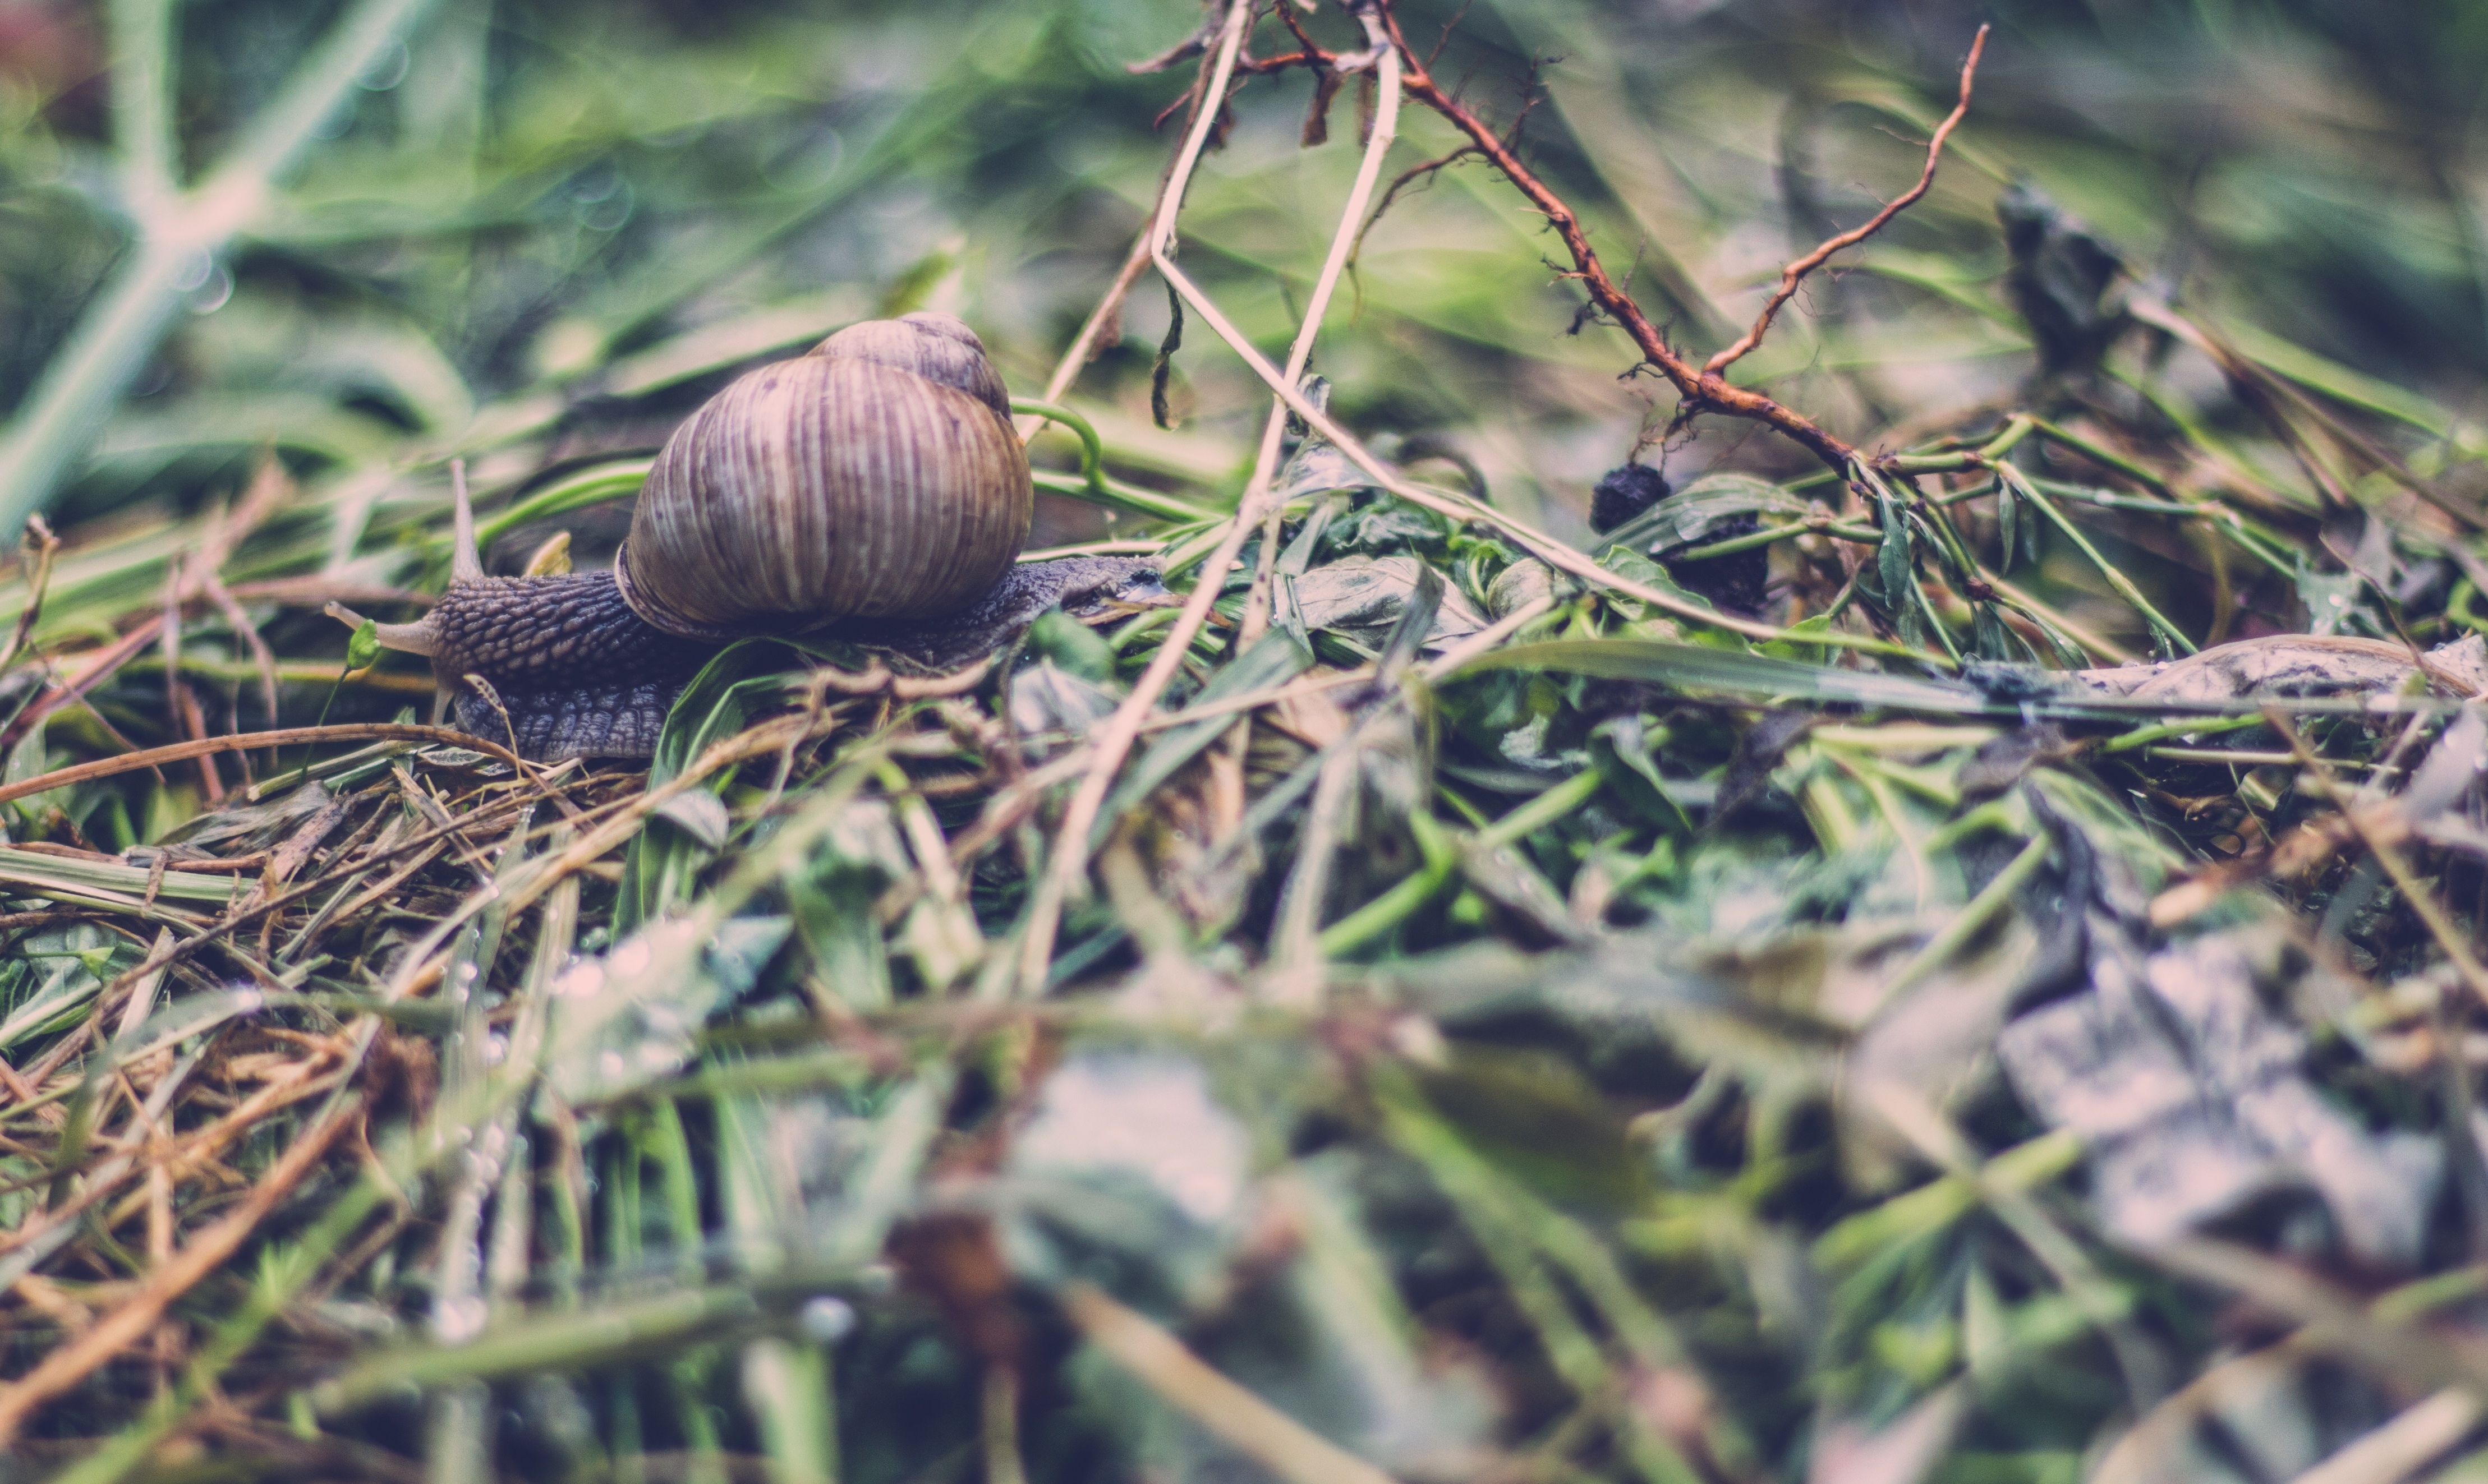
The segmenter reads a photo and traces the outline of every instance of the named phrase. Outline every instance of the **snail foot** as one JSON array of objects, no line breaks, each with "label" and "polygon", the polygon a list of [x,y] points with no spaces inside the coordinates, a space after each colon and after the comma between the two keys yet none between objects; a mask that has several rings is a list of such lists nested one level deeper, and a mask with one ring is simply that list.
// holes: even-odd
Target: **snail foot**
[{"label": "snail foot", "polygon": [[680,677],[598,684],[546,690],[497,690],[498,707],[472,687],[454,692],[451,705],[459,729],[489,741],[507,741],[521,757],[535,763],[576,758],[652,759],[667,714],[683,684]]}]

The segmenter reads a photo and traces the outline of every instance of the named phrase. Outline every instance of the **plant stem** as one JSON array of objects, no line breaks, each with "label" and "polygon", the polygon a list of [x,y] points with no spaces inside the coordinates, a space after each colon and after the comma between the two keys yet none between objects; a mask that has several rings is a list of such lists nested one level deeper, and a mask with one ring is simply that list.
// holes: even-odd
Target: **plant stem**
[{"label": "plant stem", "polygon": [[2072,521],[2011,465],[1997,464],[1998,476],[2010,480],[2025,499],[2074,543],[2114,591],[2144,617],[2153,629],[2183,654],[2193,655],[2199,648],[2155,608],[2126,575],[2106,560]]}]

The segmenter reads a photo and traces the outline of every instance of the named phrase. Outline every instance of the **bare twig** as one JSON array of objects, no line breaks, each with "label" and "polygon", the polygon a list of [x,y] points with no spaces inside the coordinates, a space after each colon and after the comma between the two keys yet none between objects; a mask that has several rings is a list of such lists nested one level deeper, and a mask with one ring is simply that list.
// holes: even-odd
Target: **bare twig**
[{"label": "bare twig", "polygon": [[1359,258],[1365,238],[1389,210],[1402,190],[1422,178],[1428,179],[1463,159],[1483,154],[1474,145],[1464,145],[1434,158],[1410,167],[1399,175],[1383,192],[1379,201],[1358,232],[1350,253],[1351,264]]},{"label": "bare twig", "polygon": [[[1156,72],[1196,55],[1204,57],[1202,72],[1180,101],[1189,101],[1194,112],[1187,122],[1186,144],[1162,172],[1158,201],[1117,272],[1049,377],[1043,400],[1059,403],[1100,350],[1108,332],[1119,326],[1122,304],[1134,283],[1150,263],[1149,245],[1170,189],[1176,189],[1176,169],[1199,123],[1202,99],[1213,92],[1207,85],[1214,60],[1208,56],[1207,40],[1216,34],[1216,24],[1206,24],[1196,35],[1164,55],[1126,68],[1135,74]],[[1014,423],[1025,443],[1046,424],[1042,417],[1023,414]],[[1276,64],[1294,65],[1286,59],[1273,59]]]},{"label": "bare twig", "polygon": [[242,639],[251,652],[260,682],[268,725],[273,728],[279,721],[279,694],[276,658],[255,624],[216,573],[212,570],[203,574],[203,586],[206,597],[214,603],[236,635]]},{"label": "bare twig", "polygon": [[[1299,399],[1284,389],[1269,410],[1254,469],[1222,539],[1144,676],[1095,738],[1090,768],[1066,808],[1046,875],[1032,906],[1019,974],[1023,992],[1034,993],[1046,980],[1061,906],[1087,869],[1088,837],[1112,781],[1203,623],[1243,543],[1261,515],[1280,454],[1288,407]],[[1283,374],[1286,389],[1301,377],[1392,142],[1400,94],[1399,59],[1373,16],[1365,17],[1369,38],[1377,48],[1378,94],[1376,111],[1360,168]],[[1174,221],[1203,129],[1198,126],[1177,178],[1171,180],[1147,241],[1161,274],[1189,299],[1198,294],[1172,263]],[[1253,0],[1240,0],[1213,74],[1213,92],[1221,90],[1249,27]]]},{"label": "bare twig", "polygon": [[[1678,616],[1758,639],[1778,640],[1794,637],[1788,630],[1726,614],[1612,573],[1577,550],[1500,510],[1469,497],[1413,483],[1370,451],[1354,435],[1315,406],[1247,340],[1218,306],[1170,261],[1159,267],[1198,314],[1294,413],[1329,441],[1378,487],[1406,501],[1458,520],[1477,521],[1503,531],[1538,558],[1593,585]],[[1940,665],[1949,663],[1943,657],[1831,630],[1797,635],[1805,642],[1861,649]]]},{"label": "bare twig", "polygon": [[414,741],[454,745],[487,753],[519,767],[519,759],[495,742],[447,728],[393,723],[354,723],[214,737],[81,764],[0,787],[0,802],[123,772],[226,752],[265,746],[281,747],[295,744],[358,741]]},{"label": "bare twig", "polygon": [[0,670],[5,670],[24,649],[33,629],[39,620],[54,561],[62,544],[40,515],[29,516],[23,538],[30,550],[27,558],[29,597],[5,650],[0,652]]},{"label": "bare twig", "polygon": [[1436,82],[1415,59],[1415,53],[1388,12],[1384,20],[1402,58],[1406,94],[1446,119],[1532,203],[1563,240],[1580,281],[1594,303],[1626,332],[1644,357],[1675,385],[1687,412],[1709,410],[1764,423],[1806,448],[1830,469],[1846,478],[1855,459],[1854,448],[1809,419],[1761,393],[1734,386],[1714,373],[1704,373],[1679,354],[1634,300],[1606,273],[1574,211],[1524,163],[1497,132]]},{"label": "bare twig", "polygon": [[1524,163],[1507,140],[1436,82],[1399,29],[1396,17],[1386,12],[1383,19],[1403,60],[1407,95],[1446,119],[1538,209],[1564,242],[1577,277],[1595,306],[1629,336],[1644,358],[1678,389],[1684,418],[1707,410],[1759,422],[1806,448],[1835,473],[1847,478],[1856,456],[1853,447],[1811,420],[1764,394],[1730,384],[1715,368],[1697,368],[1668,344],[1662,331],[1604,269],[1574,211]]},{"label": "bare twig", "polygon": [[[1139,721],[1152,709],[1201,627],[1258,512],[1248,490],[1169,633],[1132,692],[1105,724],[1093,745],[1096,756],[1066,809],[1053,855],[1030,906],[1019,966],[1019,983],[1025,993],[1041,992],[1050,968],[1060,911],[1087,866],[1088,832],[1114,778],[1136,738]],[[1168,252],[1185,188],[1217,114],[1214,107],[1198,110],[1193,126],[1164,190],[1145,239],[1162,275],[1172,267]],[[1204,97],[1223,97],[1258,0],[1232,0]]]},{"label": "bare twig", "polygon": [[1960,71],[1958,103],[1933,132],[1920,178],[1910,189],[1888,203],[1864,225],[1830,238],[1782,268],[1780,282],[1750,328],[1737,341],[1712,355],[1703,368],[1704,376],[1715,376],[1758,347],[1779,312],[1796,293],[1804,278],[1837,252],[1866,240],[1924,196],[1931,186],[1944,145],[1970,106],[1974,77],[1991,27],[1981,25]]}]

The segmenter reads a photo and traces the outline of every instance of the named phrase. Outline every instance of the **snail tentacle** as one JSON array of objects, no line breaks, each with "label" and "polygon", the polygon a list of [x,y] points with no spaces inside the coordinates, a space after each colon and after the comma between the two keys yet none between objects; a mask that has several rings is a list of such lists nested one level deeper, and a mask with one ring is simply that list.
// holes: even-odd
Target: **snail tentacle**
[{"label": "snail tentacle", "polygon": [[[374,624],[375,637],[383,649],[430,658],[438,647],[438,626],[428,617],[417,622],[398,624]],[[341,602],[331,601],[324,606],[324,613],[353,630],[371,621]]]},{"label": "snail tentacle", "polygon": [[451,579],[452,585],[481,580],[485,575],[477,540],[464,459],[451,460],[453,498],[453,535]]}]

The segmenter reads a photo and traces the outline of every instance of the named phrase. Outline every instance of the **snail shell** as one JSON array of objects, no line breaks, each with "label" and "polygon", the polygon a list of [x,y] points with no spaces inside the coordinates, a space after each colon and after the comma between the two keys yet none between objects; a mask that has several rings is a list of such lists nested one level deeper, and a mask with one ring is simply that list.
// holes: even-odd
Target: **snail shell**
[{"label": "snail shell", "polygon": [[648,623],[682,637],[719,640],[749,632],[797,632],[843,618],[930,618],[960,611],[989,590],[1010,566],[1032,524],[1033,494],[1028,459],[1009,419],[1008,396],[973,331],[950,316],[921,313],[850,326],[802,357],[749,372],[705,405],[670,437],[650,474],[615,568],[625,600]]},{"label": "snail shell", "polygon": [[[484,574],[462,474],[457,477],[451,586],[422,622],[378,627],[384,647],[430,656],[442,699],[466,732],[510,742],[526,758],[650,757],[672,699],[720,643],[742,635],[831,631],[905,668],[950,668],[972,663],[1048,606],[1103,597],[1145,604],[1161,597],[1152,563],[1092,558],[1014,566],[1033,515],[1030,463],[1009,420],[1008,394],[975,334],[951,316],[924,313],[842,329],[803,357],[760,368],[730,384],[673,434],[651,470],[614,571],[513,579]],[[360,618],[332,603],[330,613],[356,625]]]}]

